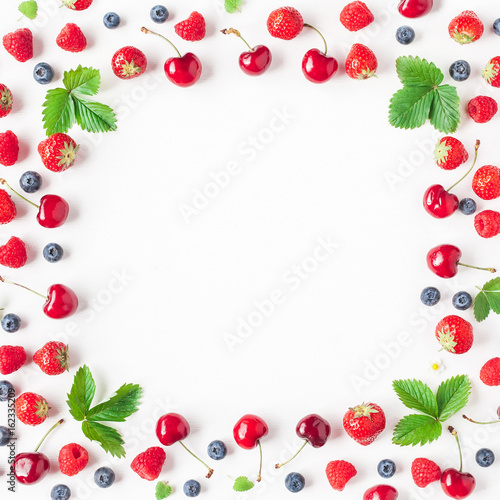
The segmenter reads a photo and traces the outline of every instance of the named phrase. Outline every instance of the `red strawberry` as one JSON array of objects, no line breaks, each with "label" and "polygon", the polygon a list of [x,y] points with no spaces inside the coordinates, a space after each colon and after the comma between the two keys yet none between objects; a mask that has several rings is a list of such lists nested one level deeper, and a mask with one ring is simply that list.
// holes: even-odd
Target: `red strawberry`
[{"label": "red strawberry", "polygon": [[158,478],[161,472],[164,463],[166,459],[166,452],[160,447],[151,447],[146,450],[135,457],[131,464],[132,470],[137,473],[140,477],[149,481],[152,481]]},{"label": "red strawberry", "polygon": [[275,10],[269,15],[267,22],[267,28],[271,36],[285,40],[291,40],[300,34],[304,26],[304,22],[302,16],[298,10],[292,7],[283,7]]},{"label": "red strawberry", "polygon": [[345,6],[340,13],[340,23],[348,30],[354,32],[366,27],[374,21],[374,17],[372,13],[365,3],[360,1],[354,1]]},{"label": "red strawberry", "polygon": [[19,149],[19,144],[17,136],[11,131],[9,130],[3,133],[0,133],[0,164],[6,166],[11,166],[16,163],[18,159]]},{"label": "red strawberry", "polygon": [[15,413],[18,420],[27,425],[35,426],[44,422],[48,415],[49,407],[46,399],[35,393],[27,392],[20,395],[15,401]]},{"label": "red strawberry", "polygon": [[328,463],[326,469],[326,473],[328,480],[330,484],[333,489],[339,491],[343,491],[348,481],[358,473],[354,466],[350,463],[346,461],[340,460],[336,460]]},{"label": "red strawberry", "polygon": [[174,28],[176,33],[183,39],[189,41],[198,41],[202,40],[205,36],[206,32],[206,23],[204,18],[199,12],[193,11],[187,19],[176,24]]},{"label": "red strawberry", "polygon": [[500,213],[496,211],[490,210],[484,210],[476,215],[474,219],[474,226],[477,232],[481,237],[486,238],[490,238],[495,236],[500,233]]},{"label": "red strawberry", "polygon": [[82,10],[86,10],[92,4],[93,0],[61,0],[63,5],[73,10],[81,11]]},{"label": "red strawberry", "polygon": [[33,36],[31,31],[27,28],[17,29],[14,33],[9,33],[3,37],[3,44],[6,50],[19,62],[25,62],[33,57]]},{"label": "red strawberry", "polygon": [[63,28],[56,38],[56,42],[58,46],[64,50],[75,53],[83,51],[87,45],[87,41],[85,36],[80,28],[76,24],[72,23],[67,23]]},{"label": "red strawberry", "polygon": [[500,357],[496,357],[491,359],[481,368],[480,373],[480,378],[483,383],[488,386],[500,386]]},{"label": "red strawberry", "polygon": [[484,200],[492,200],[498,198],[500,195],[500,168],[491,165],[487,165],[478,169],[475,174],[472,181],[472,188],[477,196]]},{"label": "red strawberry", "polygon": [[492,98],[487,96],[477,96],[469,101],[468,106],[468,112],[470,117],[477,123],[486,123],[490,121],[496,114],[498,110],[498,105],[496,101]]},{"label": "red strawberry", "polygon": [[11,92],[4,84],[0,84],[0,118],[7,116],[10,112],[12,108],[13,97]]},{"label": "red strawberry", "polygon": [[27,255],[25,243],[21,239],[17,237],[11,237],[5,245],[0,246],[0,265],[7,267],[16,269],[22,267],[26,264],[27,260]]},{"label": "red strawberry", "polygon": [[384,412],[378,405],[370,403],[360,405],[349,409],[344,416],[343,421],[343,425],[345,430],[350,437],[360,444],[364,446],[371,444],[384,429],[386,421]]},{"label": "red strawberry", "polygon": [[445,170],[452,170],[457,168],[468,160],[469,156],[462,142],[452,137],[445,136],[439,141],[434,152],[435,161],[439,167]]},{"label": "red strawberry", "polygon": [[378,65],[377,59],[373,51],[364,45],[358,43],[353,45],[347,57],[345,65],[346,72],[351,78],[363,80],[371,77],[375,75]]},{"label": "red strawberry", "polygon": [[434,462],[425,458],[416,458],[413,462],[411,467],[411,471],[413,480],[418,487],[423,488],[427,486],[431,483],[440,480],[441,476],[441,470],[439,466]]},{"label": "red strawberry", "polygon": [[9,194],[4,190],[0,188],[0,224],[6,224],[13,220],[16,217],[17,213],[16,207]]},{"label": "red strawberry", "polygon": [[143,52],[132,46],[127,46],[118,50],[113,56],[111,64],[114,74],[121,79],[129,79],[138,77],[146,70],[147,64],[147,59]]},{"label": "red strawberry", "polygon": [[500,87],[500,56],[496,56],[491,59],[482,73],[483,78],[487,81],[487,83],[495,87]]},{"label": "red strawberry", "polygon": [[3,375],[7,375],[12,373],[18,370],[23,366],[26,361],[26,353],[23,347],[17,346],[10,346],[6,345],[4,346],[0,346],[0,373]]},{"label": "red strawberry", "polygon": [[62,133],[57,133],[40,142],[38,146],[38,151],[45,167],[54,172],[61,172],[66,170],[74,164],[79,146],[69,135]]},{"label": "red strawberry", "polygon": [[456,41],[461,44],[467,44],[476,41],[483,35],[484,29],[484,25],[473,11],[466,10],[454,18],[450,23],[448,29],[449,35]]},{"label": "red strawberry", "polygon": [[58,459],[60,471],[67,476],[74,476],[83,470],[87,465],[89,458],[87,450],[78,444],[76,443],[71,443],[62,447],[59,453]]},{"label": "red strawberry", "polygon": [[469,322],[458,316],[454,315],[450,315],[442,319],[437,325],[435,335],[444,350],[456,354],[463,354],[471,349],[473,342],[473,327]]},{"label": "red strawberry", "polygon": [[64,373],[65,371],[69,371],[69,359],[68,346],[61,342],[53,341],[45,344],[42,348],[35,352],[33,359],[34,363],[38,365],[43,372],[48,375],[58,375]]}]

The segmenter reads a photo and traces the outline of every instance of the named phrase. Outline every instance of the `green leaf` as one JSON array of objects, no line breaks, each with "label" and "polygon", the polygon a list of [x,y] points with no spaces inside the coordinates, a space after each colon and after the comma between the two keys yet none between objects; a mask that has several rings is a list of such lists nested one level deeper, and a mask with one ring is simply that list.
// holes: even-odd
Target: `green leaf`
[{"label": "green leaf", "polygon": [[91,132],[106,132],[116,130],[116,118],[113,110],[109,106],[96,102],[74,96],[75,110],[76,123],[84,130]]},{"label": "green leaf", "polygon": [[168,497],[172,493],[172,489],[168,482],[161,482],[161,481],[157,483],[155,492],[156,498],[158,500],[162,500]]},{"label": "green leaf", "polygon": [[411,56],[401,56],[396,61],[396,68],[398,76],[404,86],[416,86],[435,87],[441,84],[444,78],[443,73],[432,62],[430,63],[426,60]]},{"label": "green leaf", "polygon": [[244,476],[241,476],[237,478],[236,479],[233,486],[234,491],[240,492],[244,492],[249,490],[253,488],[254,487],[254,483]]},{"label": "green leaf", "polygon": [[391,99],[389,111],[389,120],[390,124],[397,128],[410,129],[418,128],[424,124],[428,118],[433,101],[433,88],[430,86],[417,86],[415,87],[405,87],[396,92]]},{"label": "green leaf", "polygon": [[98,93],[101,79],[99,70],[91,68],[83,67],[79,65],[76,70],[71,70],[64,72],[63,84],[69,92],[90,96]]},{"label": "green leaf", "polygon": [[229,13],[233,13],[237,11],[241,5],[242,4],[242,0],[225,0],[224,6],[226,11]]},{"label": "green leaf", "polygon": [[436,440],[441,436],[442,430],[442,426],[440,422],[434,418],[426,415],[421,415],[414,414],[403,417],[395,427],[392,442],[395,444],[402,446],[406,446],[410,445],[414,446],[418,444],[423,445]]},{"label": "green leaf", "polygon": [[467,375],[460,375],[462,376],[457,376],[443,382],[439,387],[436,395],[439,411],[439,419],[443,422],[461,410],[468,402],[471,389],[471,384]]},{"label": "green leaf", "polygon": [[417,380],[398,380],[393,382],[393,387],[402,403],[408,408],[419,411],[434,418],[438,418],[438,407],[436,398],[430,388],[422,382]]},{"label": "green leaf", "polygon": [[43,113],[42,111],[44,127],[47,131],[47,135],[51,135],[59,132],[66,133],[75,121],[75,109],[74,100],[71,94],[65,89],[58,88],[56,89],[52,89],[47,92],[46,99],[42,106],[43,106]]},{"label": "green leaf", "polygon": [[489,316],[490,310],[490,306],[487,299],[485,292],[481,291],[474,299],[474,313],[475,319],[479,322],[483,321]]},{"label": "green leaf", "polygon": [[33,20],[36,18],[38,10],[38,6],[36,1],[34,0],[27,0],[29,1],[24,1],[19,5],[18,10],[25,16],[31,20]]},{"label": "green leaf", "polygon": [[485,295],[489,305],[495,314],[500,314],[500,278],[496,278],[487,282],[483,287],[483,291]]},{"label": "green leaf", "polygon": [[456,88],[449,85],[441,85],[433,93],[433,100],[429,116],[431,124],[438,130],[444,133],[452,133],[456,131],[460,123],[460,112],[459,108],[460,100]]},{"label": "green leaf", "polygon": [[94,397],[96,388],[92,375],[88,367],[85,365],[75,373],[73,384],[69,394],[67,402],[71,415],[78,421],[84,420],[90,408],[90,406]]},{"label": "green leaf", "polygon": [[126,453],[123,447],[124,442],[119,432],[115,429],[105,425],[95,422],[84,421],[82,424],[82,430],[85,436],[92,441],[97,441],[105,451],[116,457],[125,457]]},{"label": "green leaf", "polygon": [[142,391],[141,387],[139,385],[129,384],[124,384],[117,390],[115,395],[106,402],[100,404],[92,408],[87,415],[87,420],[92,421],[103,421],[124,422],[127,418],[138,410],[138,406]]}]

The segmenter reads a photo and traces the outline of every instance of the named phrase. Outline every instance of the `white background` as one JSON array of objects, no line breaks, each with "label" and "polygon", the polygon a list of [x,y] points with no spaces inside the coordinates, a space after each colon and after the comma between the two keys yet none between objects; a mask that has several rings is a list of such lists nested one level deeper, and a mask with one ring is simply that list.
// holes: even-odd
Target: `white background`
[{"label": "white background", "polygon": [[[409,23],[396,12],[394,1],[370,0],[377,21],[359,34],[347,32],[337,20],[344,2],[295,0],[306,21],[322,30],[342,69],[325,85],[311,85],[301,74],[301,58],[308,49],[322,44],[310,29],[290,42],[270,38],[265,26],[268,13],[281,2],[245,1],[241,14],[225,14],[219,1],[170,1],[170,20],[159,28],[149,20],[150,2],[98,0],[85,12],[56,9],[58,1],[41,1],[38,22],[18,21],[17,2],[10,0],[2,9],[2,34],[29,25],[35,36],[35,58],[22,65],[0,50],[1,81],[15,93],[13,113],[0,121],[0,131],[12,129],[22,142],[19,162],[1,173],[14,185],[23,172],[33,168],[43,174],[44,187],[38,194],[57,193],[69,201],[72,215],[62,228],[47,231],[36,224],[34,210],[19,200],[19,218],[0,230],[2,244],[13,234],[26,240],[30,262],[21,270],[3,270],[4,275],[41,290],[58,281],[73,287],[82,301],[79,314],[58,322],[44,317],[39,298],[5,285],[0,289],[2,305],[23,317],[23,328],[14,336],[0,331],[0,343],[25,346],[30,356],[48,340],[61,339],[70,343],[72,373],[49,379],[32,362],[9,378],[19,392],[32,391],[45,395],[53,409],[45,425],[32,429],[18,423],[18,451],[30,451],[50,424],[63,417],[67,420],[42,448],[52,458],[52,472],[39,486],[17,488],[18,498],[49,498],[50,487],[62,481],[73,489],[73,498],[154,498],[154,487],[131,472],[128,465],[138,453],[158,444],[154,431],[157,418],[170,410],[184,414],[193,429],[185,443],[206,458],[206,446],[213,438],[226,440],[230,453],[207,482],[203,468],[176,445],[167,450],[167,461],[160,479],[170,481],[180,498],[185,479],[201,480],[204,499],[234,498],[228,476],[255,475],[259,452],[239,450],[232,438],[232,426],[244,413],[257,413],[269,423],[270,433],[263,441],[265,470],[262,483],[248,495],[264,499],[289,496],[283,484],[287,472],[300,471],[308,483],[300,498],[314,499],[332,492],[323,472],[328,460],[351,460],[359,472],[345,489],[344,498],[359,498],[369,486],[382,482],[375,469],[380,459],[393,458],[399,471],[389,482],[399,488],[400,498],[443,498],[438,484],[419,491],[410,479],[410,464],[417,455],[434,459],[443,467],[459,465],[455,443],[446,431],[438,442],[419,450],[391,445],[392,428],[406,412],[391,389],[393,379],[409,377],[425,380],[434,390],[442,379],[468,372],[473,382],[473,392],[467,412],[478,419],[494,417],[500,390],[482,385],[478,370],[487,359],[499,354],[497,317],[475,325],[476,341],[470,353],[460,356],[439,352],[433,329],[442,316],[454,313],[450,297],[459,290],[472,291],[491,277],[482,272],[462,269],[457,278],[444,282],[430,273],[424,263],[427,249],[444,242],[459,245],[467,263],[500,267],[497,239],[483,240],[474,231],[472,218],[458,213],[445,220],[434,220],[421,209],[422,192],[432,183],[453,184],[467,167],[449,173],[436,168],[431,154],[439,135],[428,124],[415,132],[391,129],[386,116],[390,97],[400,86],[393,68],[396,57],[409,53],[430,59],[445,72],[445,83],[453,83],[446,70],[455,59],[466,58],[474,69],[469,81],[458,84],[463,122],[456,136],[464,141],[472,157],[474,140],[482,139],[479,164],[498,164],[498,116],[488,125],[475,125],[465,114],[466,103],[477,94],[499,96],[479,75],[488,60],[500,52],[500,40],[490,27],[500,13],[489,1],[437,1],[431,15],[409,22],[417,32],[416,42],[404,48],[393,38],[398,26]],[[96,137],[75,128],[69,133],[83,147],[75,167],[60,175],[44,170],[35,147],[44,137],[40,110],[47,89],[60,86],[63,72],[80,64],[100,68],[103,82],[97,99],[113,106],[119,115],[118,132]],[[92,369],[97,385],[96,404],[127,380],[145,388],[140,411],[118,428],[126,438],[127,458],[116,462],[83,436],[64,404],[76,368],[85,363]],[[489,498],[497,490],[495,468],[480,470],[472,455],[486,444],[499,453],[497,427],[477,428],[456,416],[452,421],[461,433],[466,454],[465,467],[478,478],[476,498]],[[387,430],[367,449],[345,435],[341,421],[346,408],[366,401],[379,403],[387,414]],[[194,51],[204,64],[201,81],[188,90],[175,87],[163,75],[163,62],[174,54],[167,43],[139,31],[143,24],[172,38],[181,52]],[[297,420],[314,411],[331,421],[334,435],[323,449],[306,448],[293,464],[276,472],[272,466],[299,446],[294,430]],[[223,37],[218,30],[232,26],[239,29],[251,45],[266,44],[273,53],[273,65],[265,75],[252,79],[241,72],[236,62],[244,46],[234,37]],[[373,48],[379,60],[378,80],[353,81],[342,70],[349,47],[357,41]],[[485,35],[478,43],[462,47],[450,40],[446,28],[451,17],[472,6],[486,25]],[[110,71],[111,54],[124,45],[135,45],[147,54],[148,73],[133,81],[120,81]],[[232,350],[226,340],[275,290],[281,291],[284,302]],[[240,172],[200,212],[185,220],[182,211],[229,164],[236,161]],[[88,467],[73,479],[58,473],[57,452],[72,440],[86,446],[91,457]],[[207,18],[207,38],[191,44],[176,37],[173,26],[196,8]],[[79,55],[58,49],[54,39],[66,22],[77,22],[88,38],[88,48]],[[111,464],[118,476],[111,490],[99,490],[91,480],[96,467]],[[32,79],[33,66],[43,60],[53,65],[57,76],[50,86],[40,86]],[[55,266],[43,261],[42,248],[51,240],[64,246],[65,258]],[[442,303],[431,310],[418,301],[422,288],[431,285],[441,288]],[[323,263],[312,260],[320,240],[335,242],[338,246]],[[111,9],[119,13],[123,24],[115,31],[104,29],[101,17]],[[281,131],[269,134],[269,127],[277,113],[288,117]],[[472,194],[470,178],[454,191],[461,197]],[[0,450],[2,491],[6,491],[5,450]],[[446,369],[436,376],[427,367],[439,357]],[[306,278],[290,281],[294,266],[306,267]],[[479,209],[499,209],[499,202],[479,202]],[[471,310],[461,315],[473,322]],[[118,287],[116,275],[126,283]]]}]

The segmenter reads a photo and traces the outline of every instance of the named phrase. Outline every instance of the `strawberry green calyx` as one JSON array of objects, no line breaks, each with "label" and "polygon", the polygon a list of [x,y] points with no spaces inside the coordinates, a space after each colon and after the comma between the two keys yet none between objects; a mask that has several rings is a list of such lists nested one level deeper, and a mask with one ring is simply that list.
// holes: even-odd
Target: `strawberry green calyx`
[{"label": "strawberry green calyx", "polygon": [[75,3],[79,0],[61,0],[62,3],[60,7],[66,6],[67,7],[71,9],[76,10]]},{"label": "strawberry green calyx", "polygon": [[440,330],[438,333],[438,340],[443,349],[444,349],[450,352],[455,353],[455,347],[457,343],[455,340],[454,334],[451,331],[447,330]]},{"label": "strawberry green calyx", "polygon": [[380,412],[374,407],[374,405],[369,404],[367,405],[363,403],[362,405],[356,406],[352,408],[349,408],[350,411],[354,412],[354,418],[359,418],[366,417],[371,418],[371,414],[375,414]]},{"label": "strawberry green calyx", "polygon": [[140,73],[142,69],[142,67],[135,64],[133,60],[132,61],[121,64],[122,71],[121,71],[123,76],[127,78],[129,78],[135,75]]},{"label": "strawberry green calyx", "polygon": [[500,57],[494,57],[487,65],[485,69],[483,70],[482,75],[488,84],[495,86],[498,86],[499,84],[493,81],[500,75]]},{"label": "strawberry green calyx", "polygon": [[42,399],[42,400],[37,401],[36,405],[35,406],[35,412],[36,416],[40,418],[44,418],[48,416],[48,413],[51,408],[50,406],[49,408],[47,401]]},{"label": "strawberry green calyx", "polygon": [[58,161],[58,165],[62,167],[61,171],[67,170],[68,168],[72,166],[76,158],[76,155],[81,145],[74,147],[72,143],[64,142],[64,146],[60,151],[60,155],[57,156]]},{"label": "strawberry green calyx", "polygon": [[9,89],[5,88],[4,89],[0,91],[0,108],[2,111],[6,111],[11,109],[12,107],[12,102],[13,98],[12,94]]},{"label": "strawberry green calyx", "polygon": [[475,34],[471,33],[471,34],[463,32],[459,32],[458,30],[454,30],[456,31],[452,34],[452,38],[460,44],[462,45],[471,43],[475,41],[478,37]]}]

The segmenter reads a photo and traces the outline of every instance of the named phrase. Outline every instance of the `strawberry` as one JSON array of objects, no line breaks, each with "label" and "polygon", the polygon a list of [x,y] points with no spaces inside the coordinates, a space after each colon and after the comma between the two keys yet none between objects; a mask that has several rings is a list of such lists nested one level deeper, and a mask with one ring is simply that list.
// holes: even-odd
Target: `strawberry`
[{"label": "strawberry", "polygon": [[11,346],[5,345],[0,347],[0,373],[3,375],[7,375],[12,373],[18,370],[23,366],[26,361],[27,356],[25,351],[23,347],[17,346]]},{"label": "strawberry", "polygon": [[33,362],[38,365],[43,372],[48,375],[58,375],[64,373],[65,371],[69,371],[69,359],[68,346],[62,342],[52,341],[47,343],[33,355]]},{"label": "strawberry", "polygon": [[4,190],[0,188],[0,224],[6,224],[13,220],[16,217],[17,213],[16,207],[9,194]]},{"label": "strawberry", "polygon": [[87,465],[89,458],[87,450],[77,443],[71,443],[62,447],[58,456],[59,468],[62,473],[68,476],[74,476],[83,470]]},{"label": "strawberry", "polygon": [[500,87],[500,56],[496,56],[491,59],[482,73],[483,78],[485,79],[487,83],[494,87]]},{"label": "strawberry", "polygon": [[364,446],[371,444],[384,429],[386,421],[385,415],[381,407],[375,404],[370,403],[360,405],[349,409],[344,416],[343,421],[343,425],[345,430],[350,437],[360,444]]},{"label": "strawberry", "polygon": [[85,10],[90,7],[90,6],[93,2],[93,0],[61,0],[63,5],[73,10],[75,10],[80,11]]},{"label": "strawberry", "polygon": [[425,458],[416,458],[413,462],[411,468],[412,477],[417,487],[422,488],[427,487],[431,482],[439,481],[441,477],[441,470],[439,466],[434,462]]},{"label": "strawberry", "polygon": [[445,170],[451,170],[455,169],[467,161],[469,157],[469,155],[462,142],[452,137],[445,136],[439,141],[434,152],[435,161],[439,167]]},{"label": "strawberry", "polygon": [[72,23],[67,23],[63,28],[56,38],[56,42],[58,46],[64,50],[75,53],[83,51],[87,45],[87,41],[85,36],[81,30],[76,24]]},{"label": "strawberry", "polygon": [[40,142],[38,146],[38,151],[45,167],[54,172],[61,172],[66,170],[74,164],[79,147],[73,139],[69,135],[62,133],[57,133],[50,136],[46,139]]},{"label": "strawberry", "polygon": [[345,65],[346,72],[351,78],[363,80],[371,77],[375,75],[378,65],[377,59],[373,51],[364,45],[358,43],[353,45],[347,57]]},{"label": "strawberry", "polygon": [[152,481],[158,478],[161,472],[164,463],[166,459],[165,451],[160,447],[150,447],[145,451],[136,456],[132,462],[131,465],[132,470],[137,473],[140,477],[149,481]]},{"label": "strawberry", "polygon": [[18,420],[27,425],[34,426],[38,425],[44,422],[48,415],[50,408],[45,398],[35,393],[27,392],[17,397],[15,401],[15,413]]},{"label": "strawberry", "polygon": [[470,117],[477,123],[486,123],[490,121],[496,114],[498,110],[498,105],[496,101],[492,98],[488,96],[477,96],[469,101],[468,106],[468,112]]},{"label": "strawberry", "polygon": [[10,112],[12,108],[13,97],[11,92],[4,84],[0,84],[0,118],[7,116]]},{"label": "strawberry", "polygon": [[480,378],[483,383],[488,386],[500,386],[500,357],[495,357],[486,362],[484,366],[480,369]]},{"label": "strawberry", "polygon": [[15,32],[6,34],[3,38],[3,44],[8,53],[12,55],[18,62],[25,62],[33,57],[33,36],[31,31],[27,28],[23,28],[15,31]]},{"label": "strawberry", "polygon": [[498,198],[500,195],[500,168],[491,165],[487,165],[478,169],[475,174],[472,181],[472,186],[473,190],[478,197],[484,200],[492,200]]},{"label": "strawberry", "polygon": [[345,6],[340,13],[340,23],[348,30],[354,32],[363,29],[374,21],[374,17],[372,13],[365,3],[360,1],[354,1]]},{"label": "strawberry", "polygon": [[490,210],[484,210],[476,215],[474,219],[474,226],[477,232],[481,237],[486,238],[490,238],[495,236],[500,233],[500,213],[496,211]]},{"label": "strawberry", "polygon": [[111,64],[114,74],[121,79],[130,79],[138,77],[146,70],[147,64],[147,59],[143,52],[132,46],[127,46],[118,50],[113,56]]},{"label": "strawberry", "polygon": [[350,463],[346,461],[340,460],[336,460],[328,463],[326,469],[326,473],[328,480],[330,484],[333,489],[339,491],[343,491],[348,481],[358,473],[354,466]]},{"label": "strawberry", "polygon": [[19,153],[19,143],[17,137],[12,131],[8,130],[5,132],[0,134],[0,164],[6,166],[12,166],[17,162]]},{"label": "strawberry", "polygon": [[174,28],[178,36],[185,40],[190,41],[198,41],[202,40],[205,36],[206,32],[206,23],[204,18],[199,12],[193,11],[187,19],[176,24]]},{"label": "strawberry", "polygon": [[269,32],[273,37],[285,40],[291,40],[300,34],[304,26],[304,22],[302,16],[298,10],[292,7],[283,7],[272,11],[267,20],[267,28]]},{"label": "strawberry", "polygon": [[466,44],[471,43],[479,39],[483,35],[484,29],[484,25],[473,11],[466,10],[454,18],[450,23],[448,29],[449,35],[456,41],[461,44]]},{"label": "strawberry", "polygon": [[473,342],[473,327],[469,322],[458,316],[454,315],[444,317],[437,325],[436,328],[435,335],[444,350],[456,354],[463,354],[471,349]]},{"label": "strawberry", "polygon": [[27,255],[25,243],[19,238],[15,237],[11,237],[5,245],[0,246],[0,265],[7,267],[16,269],[23,267],[26,263],[27,259]]}]

